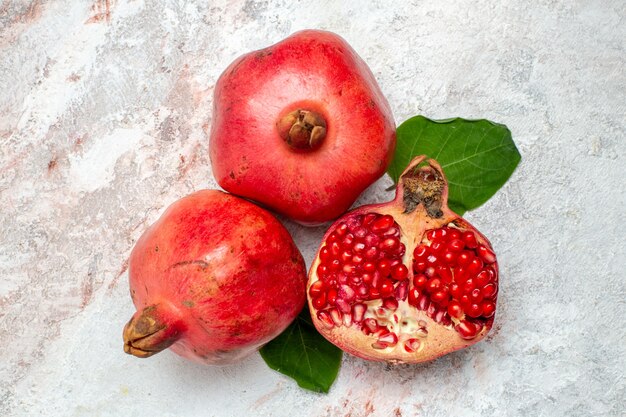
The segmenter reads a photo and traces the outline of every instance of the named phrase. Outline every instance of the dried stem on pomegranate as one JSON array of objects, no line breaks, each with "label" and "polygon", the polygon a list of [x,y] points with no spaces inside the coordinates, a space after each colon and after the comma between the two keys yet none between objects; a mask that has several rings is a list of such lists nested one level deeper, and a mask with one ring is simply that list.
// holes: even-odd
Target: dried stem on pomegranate
[{"label": "dried stem on pomegranate", "polygon": [[181,332],[182,325],[180,321],[171,319],[172,313],[164,314],[164,307],[161,305],[151,305],[136,313],[126,325],[123,332],[124,344],[124,351],[137,357],[146,358],[166,349],[178,340]]}]

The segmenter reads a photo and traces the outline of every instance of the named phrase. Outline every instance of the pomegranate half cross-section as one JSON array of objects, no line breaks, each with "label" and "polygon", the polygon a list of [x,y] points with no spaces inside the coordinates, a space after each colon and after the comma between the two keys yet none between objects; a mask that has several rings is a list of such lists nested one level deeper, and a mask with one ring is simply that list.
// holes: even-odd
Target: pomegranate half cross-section
[{"label": "pomegranate half cross-section", "polygon": [[395,199],[388,203],[363,206],[345,215],[334,223],[326,234],[310,269],[307,291],[309,305],[315,326],[327,339],[345,351],[365,359],[402,363],[416,363],[430,360],[481,341],[492,327],[496,307],[498,288],[498,265],[490,242],[470,224],[447,207],[448,184],[437,161],[420,156],[414,159],[399,179]]}]

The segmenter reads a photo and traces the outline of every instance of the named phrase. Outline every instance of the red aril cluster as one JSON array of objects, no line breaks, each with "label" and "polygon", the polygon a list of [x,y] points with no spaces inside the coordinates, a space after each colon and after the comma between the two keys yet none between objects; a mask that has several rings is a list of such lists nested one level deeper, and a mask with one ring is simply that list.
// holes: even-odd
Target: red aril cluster
[{"label": "red aril cluster", "polygon": [[431,160],[425,165],[420,163],[426,158],[418,156],[401,176],[395,199],[388,203],[361,207],[339,219],[327,232],[309,273],[308,296],[314,324],[325,337],[346,351],[367,359],[395,362],[422,362],[470,345],[482,339],[493,325],[498,287],[498,269],[495,255],[487,239],[470,224],[446,207],[447,185],[439,164]]},{"label": "red aril cluster", "polygon": [[414,250],[412,266],[413,272],[413,286],[409,293],[409,303],[417,308],[427,310],[441,322],[450,323],[452,318],[458,319],[457,330],[464,338],[474,338],[482,326],[480,320],[470,319],[491,318],[495,312],[495,300],[497,293],[497,272],[493,265],[497,261],[494,252],[477,241],[475,233],[471,230],[463,231],[457,228],[445,226],[441,228],[427,231],[422,241]]},{"label": "red aril cluster", "polygon": [[[317,267],[318,280],[309,289],[309,293],[320,320],[330,326],[351,323],[360,324],[368,307],[363,302],[371,300],[382,300],[382,307],[392,311],[398,308],[398,300],[406,300],[409,288],[409,271],[402,261],[407,249],[401,240],[399,227],[392,216],[370,213],[363,215],[356,215],[339,224],[328,237],[325,245],[319,252],[320,261]],[[368,325],[363,325],[363,331],[370,332]]]}]

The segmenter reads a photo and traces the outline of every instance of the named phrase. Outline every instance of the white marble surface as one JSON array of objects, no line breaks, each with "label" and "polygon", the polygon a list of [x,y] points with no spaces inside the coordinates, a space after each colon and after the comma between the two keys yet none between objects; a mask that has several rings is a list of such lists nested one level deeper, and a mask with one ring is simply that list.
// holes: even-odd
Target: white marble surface
[{"label": "white marble surface", "polygon": [[[0,0],[0,416],[295,416],[623,416],[626,412],[625,290],[626,152],[626,4],[623,0],[323,1],[78,1]],[[508,125],[524,158],[511,180],[490,202],[467,217],[493,240],[502,268],[500,304],[492,336],[476,346],[422,366],[391,367],[346,356],[338,379],[327,396],[300,390],[291,380],[266,368],[258,354],[232,367],[200,367],[167,352],[143,361],[122,353],[121,329],[133,311],[127,284],[127,258],[135,240],[169,203],[194,190],[214,186],[207,155],[207,131],[211,122],[212,89],[219,74],[238,54],[268,45],[301,28],[324,28],[343,35],[370,65],[400,122],[418,113],[433,117],[485,117]],[[309,262],[324,228],[307,229],[286,222]],[[387,200],[390,178],[383,178],[362,196],[359,203]]]}]

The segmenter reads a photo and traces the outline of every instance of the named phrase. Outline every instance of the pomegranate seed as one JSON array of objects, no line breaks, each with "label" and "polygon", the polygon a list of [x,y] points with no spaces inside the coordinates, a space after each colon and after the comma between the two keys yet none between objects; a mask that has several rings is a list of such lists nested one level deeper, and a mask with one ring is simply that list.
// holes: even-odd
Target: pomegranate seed
[{"label": "pomegranate seed", "polygon": [[462,235],[461,239],[463,240],[466,247],[471,249],[475,249],[478,245],[475,235],[472,231],[466,231],[462,233]]},{"label": "pomegranate seed", "polygon": [[396,251],[399,247],[400,241],[396,238],[387,238],[382,241],[379,245],[380,250],[388,253],[392,253]]},{"label": "pomegranate seed", "polygon": [[448,301],[448,295],[449,295],[447,291],[437,291],[431,295],[431,300],[436,303],[440,304],[441,303],[445,300],[446,301]]},{"label": "pomegranate seed", "polygon": [[335,304],[337,297],[337,290],[334,288],[332,288],[328,290],[326,294],[326,297],[328,304],[333,305]]},{"label": "pomegranate seed", "polygon": [[351,260],[352,256],[352,252],[348,250],[346,250],[342,252],[341,256],[341,260],[344,262],[348,262]]},{"label": "pomegranate seed", "polygon": [[330,259],[331,255],[330,250],[328,246],[324,246],[320,251],[319,256],[320,260],[323,261]]},{"label": "pomegranate seed", "polygon": [[436,322],[441,323],[447,315],[447,311],[444,309],[440,309],[435,312],[434,317],[433,317]]},{"label": "pomegranate seed", "polygon": [[471,278],[464,283],[463,288],[463,292],[466,294],[470,294],[476,287],[476,286],[473,279]]},{"label": "pomegranate seed", "polygon": [[328,265],[321,263],[320,263],[317,268],[317,274],[319,278],[323,279],[327,276],[330,271]]},{"label": "pomegranate seed", "polygon": [[404,281],[400,282],[397,286],[395,290],[395,296],[398,300],[402,300],[402,301],[406,300],[408,293],[408,288],[409,284],[408,279]]},{"label": "pomegranate seed", "polygon": [[365,242],[366,246],[371,247],[377,247],[380,242],[380,239],[377,235],[373,234],[368,234],[365,239]]},{"label": "pomegranate seed", "polygon": [[361,304],[359,303],[360,304],[355,304],[352,308],[352,317],[354,322],[357,323],[361,322],[363,320],[367,307],[365,304]]},{"label": "pomegranate seed", "polygon": [[367,261],[363,263],[362,267],[364,271],[370,272],[374,272],[376,269],[376,264],[370,261]]},{"label": "pomegranate seed", "polygon": [[436,276],[436,271],[435,267],[431,266],[429,266],[425,269],[424,273],[428,278],[432,278]]},{"label": "pomegranate seed", "polygon": [[400,236],[399,229],[395,227],[393,227],[382,233],[382,236],[387,237],[398,237]]},{"label": "pomegranate seed", "polygon": [[367,248],[367,249],[364,254],[365,258],[371,260],[373,260],[377,258],[379,253],[377,247],[373,247],[375,246]]},{"label": "pomegranate seed", "polygon": [[460,323],[455,326],[456,331],[458,332],[463,339],[472,339],[476,337],[480,329],[477,325],[473,323],[463,319]]},{"label": "pomegranate seed", "polygon": [[380,273],[377,271],[376,270],[373,274],[373,276],[371,286],[377,288],[379,287],[382,280]]},{"label": "pomegranate seed", "polygon": [[333,322],[336,326],[341,326],[343,323],[343,315],[341,312],[334,308],[333,308],[328,311]]},{"label": "pomegranate seed", "polygon": [[434,317],[437,312],[437,307],[434,303],[430,303],[427,308],[426,312],[429,317],[434,318]]},{"label": "pomegranate seed", "polygon": [[427,238],[431,241],[444,239],[447,235],[447,228],[439,228],[441,229],[437,229],[429,230],[427,233]]},{"label": "pomegranate seed", "polygon": [[339,243],[337,242],[332,242],[330,245],[330,251],[333,257],[338,257],[341,253],[341,247]]},{"label": "pomegranate seed", "polygon": [[426,268],[426,263],[427,262],[421,261],[418,262],[414,261],[413,264],[413,268],[414,272],[418,273],[419,272],[424,272]]},{"label": "pomegranate seed", "polygon": [[489,264],[493,263],[497,260],[496,259],[495,253],[486,247],[482,245],[481,245],[476,248],[476,252],[478,256],[484,263]]},{"label": "pomegranate seed", "polygon": [[357,287],[356,292],[359,297],[359,298],[363,299],[367,297],[369,293],[369,286],[366,284],[361,284],[361,285]]},{"label": "pomegranate seed", "polygon": [[479,303],[482,301],[484,297],[481,290],[478,288],[477,288],[473,290],[470,295],[470,298],[473,303]]},{"label": "pomegranate seed", "polygon": [[352,316],[349,312],[343,315],[343,323],[346,327],[350,327],[351,326],[353,321]]},{"label": "pomegranate seed", "polygon": [[384,258],[378,262],[378,268],[377,268],[380,273],[382,277],[388,277],[391,271],[391,263],[389,259]]},{"label": "pomegranate seed", "polygon": [[454,269],[454,281],[458,283],[462,283],[466,281],[469,277],[469,273],[466,268],[462,266],[459,266]]},{"label": "pomegranate seed", "polygon": [[376,320],[372,318],[368,318],[363,321],[363,328],[369,330],[371,334],[372,333],[376,332],[378,329],[378,324]]},{"label": "pomegranate seed", "polygon": [[450,228],[448,230],[447,241],[457,240],[461,239],[462,236],[461,233],[458,229]]},{"label": "pomegranate seed", "polygon": [[346,284],[348,281],[348,276],[344,273],[339,273],[341,274],[337,274],[337,279],[340,284]]},{"label": "pomegranate seed", "polygon": [[411,339],[407,339],[404,343],[404,347],[406,352],[411,353],[417,352],[419,350],[421,343],[418,339],[412,338]]},{"label": "pomegranate seed", "polygon": [[388,215],[383,215],[372,223],[370,227],[371,231],[378,234],[383,232],[387,230],[394,224],[394,220],[392,216]]},{"label": "pomegranate seed", "polygon": [[328,311],[318,311],[317,316],[318,320],[322,322],[327,328],[331,328],[334,326],[334,322],[331,317]]},{"label": "pomegranate seed", "polygon": [[354,244],[352,250],[353,248],[354,253],[361,254],[366,249],[366,245],[365,244],[361,242],[358,242]]},{"label": "pomegranate seed", "polygon": [[474,254],[470,251],[466,250],[462,250],[458,255],[457,259],[457,263],[459,266],[463,266],[467,267],[474,258]]},{"label": "pomegranate seed", "polygon": [[424,288],[428,282],[428,278],[423,274],[417,274],[415,275],[414,276],[413,283],[415,287],[420,288]]},{"label": "pomegranate seed", "polygon": [[381,283],[380,289],[380,293],[382,297],[386,298],[392,295],[394,290],[393,283],[394,282],[389,279],[384,279]]},{"label": "pomegranate seed", "polygon": [[469,316],[474,318],[479,317],[482,313],[482,305],[478,304],[471,304],[469,308],[466,310],[466,314]]},{"label": "pomegranate seed", "polygon": [[348,227],[346,223],[340,223],[337,227],[334,232],[339,236],[343,236],[347,233],[348,229]]},{"label": "pomegranate seed", "polygon": [[342,243],[344,247],[351,247],[354,243],[355,242],[354,235],[350,233],[349,233],[343,238]]},{"label": "pomegranate seed", "polygon": [[351,306],[349,302],[341,298],[337,298],[335,304],[337,306],[338,310],[342,312],[343,313],[350,313],[351,311]]},{"label": "pomegranate seed", "polygon": [[366,228],[362,227],[359,227],[354,230],[354,236],[357,238],[361,239],[365,237],[367,235],[368,231]]},{"label": "pomegranate seed", "polygon": [[349,275],[355,272],[356,270],[356,266],[352,264],[345,264],[343,267],[343,271],[344,273]]},{"label": "pomegranate seed", "polygon": [[457,318],[457,319],[462,317],[464,313],[463,309],[458,301],[453,300],[448,304],[447,308],[448,314],[452,317]]},{"label": "pomegranate seed", "polygon": [[429,264],[434,264],[438,263],[439,259],[436,255],[432,254],[431,254],[427,257],[426,262]]},{"label": "pomegranate seed", "polygon": [[464,310],[468,309],[472,303],[470,298],[469,295],[462,295],[459,300]]},{"label": "pomegranate seed", "polygon": [[497,287],[495,284],[491,283],[486,285],[482,288],[482,293],[485,299],[486,298],[493,298],[497,292]]},{"label": "pomegranate seed", "polygon": [[352,257],[352,263],[355,264],[359,264],[363,262],[363,256],[357,254]]},{"label": "pomegranate seed", "polygon": [[456,263],[457,259],[457,253],[449,251],[445,251],[442,256],[443,256],[444,263],[445,262],[452,265]]},{"label": "pomegranate seed", "polygon": [[319,280],[318,280],[311,285],[309,289],[309,293],[312,298],[316,297],[323,293],[326,287],[325,283],[323,281]]},{"label": "pomegranate seed", "polygon": [[398,338],[396,334],[392,332],[390,332],[380,336],[376,342],[372,344],[372,347],[376,349],[384,349],[391,346],[395,346],[398,342]]},{"label": "pomegranate seed", "polygon": [[371,284],[373,279],[373,275],[369,273],[365,272],[366,273],[362,273],[361,277],[362,281],[363,282],[367,284]]},{"label": "pomegranate seed", "polygon": [[337,242],[339,238],[338,234],[334,231],[332,232],[331,232],[327,238],[327,243],[332,243]]},{"label": "pomegranate seed", "polygon": [[391,297],[387,298],[386,297],[383,301],[383,307],[386,309],[393,311],[397,310],[398,306],[399,305],[397,300],[395,298]]},{"label": "pomegranate seed", "polygon": [[482,305],[482,314],[485,318],[489,318],[493,316],[495,312],[495,308],[496,308],[494,303],[490,301],[484,301]]},{"label": "pomegranate seed", "polygon": [[475,282],[477,287],[481,288],[483,287],[491,281],[492,276],[492,272],[488,270],[481,270],[483,271],[479,272],[475,278]]},{"label": "pomegranate seed", "polygon": [[369,299],[376,299],[380,298],[380,292],[377,288],[373,287],[370,287],[369,294]]},{"label": "pomegranate seed", "polygon": [[340,261],[337,259],[333,259],[330,264],[329,267],[330,271],[337,271],[342,268],[340,267],[342,266]]},{"label": "pomegranate seed", "polygon": [[362,283],[362,278],[358,276],[352,276],[350,280],[350,283],[354,285],[352,286],[355,286]]},{"label": "pomegranate seed", "polygon": [[460,285],[456,283],[452,283],[449,287],[450,294],[451,294],[453,298],[458,299],[462,296],[462,289]]},{"label": "pomegranate seed", "polygon": [[364,216],[362,224],[365,226],[367,226],[375,220],[379,215],[375,213],[369,213]]},{"label": "pomegranate seed", "polygon": [[483,262],[478,258],[473,258],[470,263],[467,267],[468,273],[469,271],[470,276],[474,276],[476,275],[482,270],[483,266]]},{"label": "pomegranate seed", "polygon": [[342,285],[339,287],[339,291],[338,296],[343,299],[349,302],[354,300],[356,294],[355,292],[350,286],[346,285]]},{"label": "pomegranate seed", "polygon": [[394,266],[391,272],[391,276],[396,280],[400,281],[406,279],[408,275],[408,269],[404,264],[401,264]]},{"label": "pomegranate seed", "polygon": [[441,287],[441,280],[438,278],[432,278],[428,280],[426,288],[428,292],[432,294],[433,293],[439,291]]},{"label": "pomegranate seed", "polygon": [[430,247],[432,252],[437,253],[438,253],[444,250],[446,247],[445,243],[441,241],[434,241],[431,245]]},{"label": "pomegranate seed", "polygon": [[425,260],[429,254],[430,252],[429,247],[423,244],[419,244],[415,249],[413,253],[414,258],[417,260]]},{"label": "pomegranate seed", "polygon": [[455,252],[459,252],[464,249],[465,245],[463,241],[459,239],[453,239],[448,242],[447,247],[450,251]]},{"label": "pomegranate seed", "polygon": [[322,293],[317,297],[312,298],[312,303],[313,307],[317,310],[319,310],[325,307],[326,305],[326,294]]},{"label": "pomegranate seed", "polygon": [[437,275],[441,278],[442,282],[447,283],[451,283],[453,279],[452,273],[449,267],[440,265],[436,267],[436,271]]},{"label": "pomegranate seed", "polygon": [[417,307],[420,294],[419,290],[417,288],[413,288],[409,290],[408,297],[408,303],[413,306]]},{"label": "pomegranate seed", "polygon": [[431,305],[431,303],[429,299],[426,294],[421,294],[417,301],[417,306],[415,306],[421,310],[427,310]]}]

